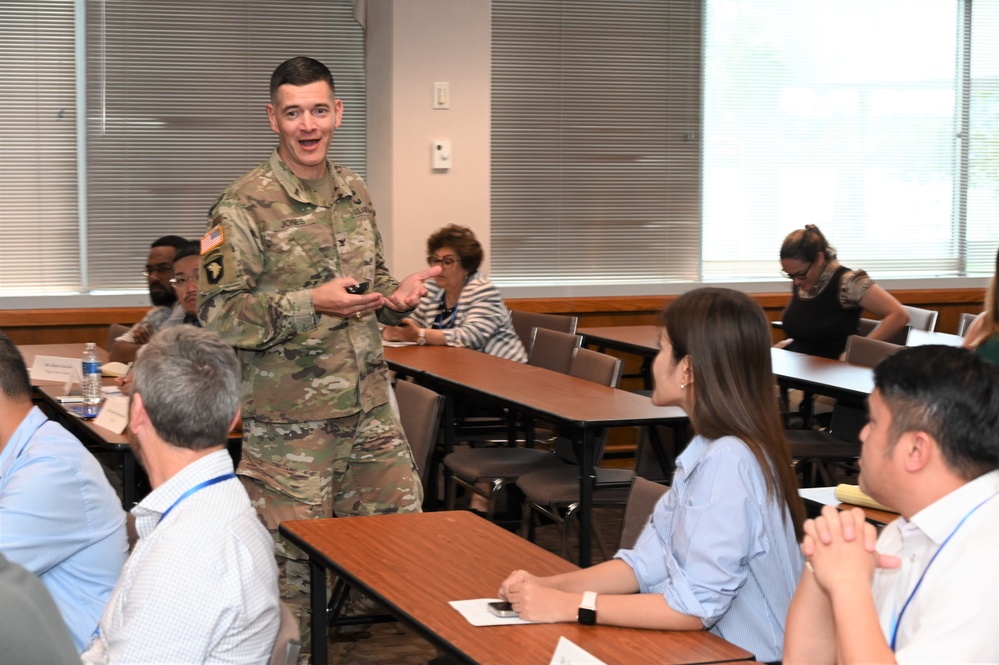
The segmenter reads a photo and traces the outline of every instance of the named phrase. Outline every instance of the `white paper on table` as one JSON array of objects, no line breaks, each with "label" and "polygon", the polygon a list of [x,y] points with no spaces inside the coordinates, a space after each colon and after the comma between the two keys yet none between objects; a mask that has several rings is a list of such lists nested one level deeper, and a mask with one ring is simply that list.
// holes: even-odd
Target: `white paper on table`
[{"label": "white paper on table", "polygon": [[561,636],[549,665],[606,665],[604,662],[593,656],[580,647],[563,636]]},{"label": "white paper on table", "polygon": [[120,434],[124,431],[128,423],[128,418],[129,398],[122,396],[113,396],[105,399],[102,409],[94,420],[94,424],[114,432]]},{"label": "white paper on table", "polygon": [[40,355],[36,355],[30,373],[31,380],[42,380],[62,382],[82,376],[82,360],[78,358],[72,358]]},{"label": "white paper on table", "polygon": [[404,341],[391,341],[383,339],[382,343],[384,347],[389,347],[396,348],[400,347],[413,346],[418,344],[416,342]]},{"label": "white paper on table", "polygon": [[502,602],[497,598],[482,598],[476,599],[453,601],[448,601],[450,605],[462,615],[468,622],[474,626],[512,625],[529,624],[534,622],[524,620],[517,617],[499,617],[488,610],[488,602]]}]

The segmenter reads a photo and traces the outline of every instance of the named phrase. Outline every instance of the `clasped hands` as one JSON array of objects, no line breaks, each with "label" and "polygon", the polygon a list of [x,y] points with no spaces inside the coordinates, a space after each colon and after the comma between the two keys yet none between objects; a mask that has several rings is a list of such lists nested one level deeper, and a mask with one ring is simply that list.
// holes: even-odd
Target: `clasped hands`
[{"label": "clasped hands", "polygon": [[856,584],[869,587],[875,568],[898,568],[901,563],[897,557],[876,553],[877,533],[875,527],[867,522],[863,510],[859,508],[841,511],[831,506],[825,506],[820,517],[807,520],[804,524],[805,535],[800,548],[817,583],[827,594],[834,590],[842,592]]},{"label": "clasped hands", "polygon": [[503,600],[509,601],[520,618],[528,621],[550,623],[575,621],[582,594],[565,592],[545,585],[545,580],[522,570],[516,570],[502,583],[498,593]]},{"label": "clasped hands", "polygon": [[357,280],[349,277],[336,278],[319,286],[312,290],[313,307],[318,312],[342,317],[359,316],[387,307],[395,311],[404,312],[413,309],[427,292],[423,282],[441,273],[441,266],[435,266],[407,276],[392,294],[386,296],[374,291],[363,294],[351,294],[346,291],[347,287],[357,284]]}]

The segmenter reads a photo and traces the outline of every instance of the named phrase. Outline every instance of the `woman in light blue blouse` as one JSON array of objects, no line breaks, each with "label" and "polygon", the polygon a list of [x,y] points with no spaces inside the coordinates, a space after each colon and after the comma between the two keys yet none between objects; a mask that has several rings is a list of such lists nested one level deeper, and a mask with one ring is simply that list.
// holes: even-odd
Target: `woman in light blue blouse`
[{"label": "woman in light blue blouse", "polygon": [[655,404],[681,406],[689,414],[696,436],[678,458],[673,485],[656,506],[649,522],[633,549],[619,551],[613,560],[580,571],[542,578],[517,570],[503,582],[500,593],[524,619],[546,622],[575,621],[654,629],[709,631],[753,653],[761,662],[781,659],[786,613],[803,565],[797,545],[804,515],[776,402],[770,356],[770,327],[760,306],[745,294],[727,289],[705,288],[686,293],[664,311],[660,350],[653,367]]}]

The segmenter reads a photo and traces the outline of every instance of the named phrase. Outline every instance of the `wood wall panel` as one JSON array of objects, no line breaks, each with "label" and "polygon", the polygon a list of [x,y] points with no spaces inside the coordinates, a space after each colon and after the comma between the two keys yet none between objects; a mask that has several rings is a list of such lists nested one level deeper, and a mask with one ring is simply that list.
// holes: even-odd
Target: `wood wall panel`
[{"label": "wood wall panel", "polygon": [[[140,320],[148,309],[143,307],[99,308],[0,310],[0,328],[17,344],[81,342],[95,341],[102,345],[106,342],[108,326],[112,323],[132,324]],[[507,301],[509,308],[527,311],[578,315],[580,327],[656,324],[660,307],[679,296],[615,296],[611,297],[546,298],[511,299]],[[924,289],[892,292],[905,304],[940,311],[937,331],[956,333],[960,312],[981,312],[984,295],[983,289]],[[789,293],[765,293],[752,295],[761,304],[770,320],[778,320],[789,297]]]}]

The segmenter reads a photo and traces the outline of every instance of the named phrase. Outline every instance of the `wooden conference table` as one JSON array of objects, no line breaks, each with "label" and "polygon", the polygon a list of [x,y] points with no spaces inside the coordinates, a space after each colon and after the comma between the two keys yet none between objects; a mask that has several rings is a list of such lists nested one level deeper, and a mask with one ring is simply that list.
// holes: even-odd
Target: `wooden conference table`
[{"label": "wooden conference table", "polygon": [[[96,425],[93,420],[84,420],[72,414],[57,397],[64,394],[64,382],[31,379],[36,401],[41,401],[44,411],[60,423],[83,443],[98,448],[102,448],[121,455],[122,485],[122,504],[127,511],[148,492],[150,488],[145,472],[137,462],[125,433],[120,434]],[[31,368],[37,355],[73,358],[81,357],[85,347],[84,343],[65,343],[61,344],[18,345],[27,366]],[[237,467],[241,452],[241,431],[230,432],[227,447]],[[97,351],[103,363],[107,361],[107,353],[98,347]],[[114,379],[105,377],[104,385],[113,385]]]},{"label": "wooden conference table", "polygon": [[[774,374],[779,384],[787,388],[804,390],[812,393],[853,400],[866,398],[873,389],[873,373],[870,368],[819,357],[796,353],[782,349],[771,348],[772,365]],[[602,348],[613,349],[640,355],[648,365],[659,351],[659,327],[653,325],[612,327],[583,328],[578,331],[586,343]]]},{"label": "wooden conference table", "polygon": [[654,662],[667,664],[708,663],[750,659],[751,654],[705,631],[679,632],[581,625],[573,623],[474,627],[449,605],[448,601],[495,597],[502,581],[517,568],[542,576],[577,570],[575,565],[465,510],[416,514],[402,514],[281,522],[280,532],[310,556],[313,662],[327,663],[326,568],[385,605],[394,616],[409,625],[444,652],[462,662],[490,665],[548,664],[562,635],[607,664]]},{"label": "wooden conference table", "polygon": [[384,354],[389,367],[401,374],[411,375],[445,394],[445,445],[448,452],[453,450],[456,437],[455,429],[454,398],[458,394],[495,403],[519,413],[547,421],[574,432],[581,443],[580,468],[589,471],[580,477],[580,556],[583,567],[590,563],[593,492],[595,477],[594,442],[598,431],[608,427],[687,423],[687,415],[679,408],[654,406],[647,397],[556,372],[500,358],[470,349],[438,346],[385,347]]},{"label": "wooden conference table", "polygon": [[[42,402],[45,411],[85,444],[106,449],[121,455],[122,483],[122,506],[127,510],[133,506],[148,483],[145,479],[145,473],[138,465],[125,434],[119,434],[97,425],[91,420],[83,420],[69,412],[66,405],[55,398],[64,394],[63,382],[31,379],[35,397]],[[85,348],[84,343],[64,343],[62,344],[18,345],[27,367],[31,368],[37,355],[71,358],[80,358]],[[97,351],[103,362],[107,362],[107,353],[98,346]],[[110,385],[113,380],[105,378],[105,384]]]},{"label": "wooden conference table", "polygon": [[595,346],[601,353],[607,349],[613,349],[642,357],[642,362],[639,375],[644,381],[646,390],[653,389],[653,380],[651,372],[652,361],[658,353],[661,330],[660,326],[654,325],[638,325],[634,326],[602,327],[592,327],[579,329],[577,333],[583,337],[584,344]]}]

